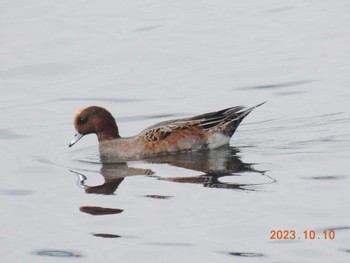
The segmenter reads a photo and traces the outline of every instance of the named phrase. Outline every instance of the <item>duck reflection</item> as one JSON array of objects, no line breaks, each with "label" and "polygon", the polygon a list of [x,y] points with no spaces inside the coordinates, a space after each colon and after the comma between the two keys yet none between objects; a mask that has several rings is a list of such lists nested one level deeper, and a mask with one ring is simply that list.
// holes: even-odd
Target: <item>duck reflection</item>
[{"label": "duck reflection", "polygon": [[238,173],[249,172],[253,172],[264,173],[255,169],[254,169],[252,164],[244,163],[240,159],[237,155],[239,151],[237,148],[229,147],[225,147],[217,150],[204,151],[200,152],[172,155],[163,156],[146,159],[145,161],[149,163],[161,164],[163,163],[191,170],[203,172],[205,176],[212,176],[216,177],[237,175]]},{"label": "duck reflection", "polygon": [[[202,175],[188,177],[164,177],[155,175],[153,171],[149,169],[144,169],[129,167],[127,162],[118,162],[118,160],[106,159],[102,159],[102,165],[100,172],[104,179],[104,183],[96,186],[89,186],[85,184],[86,178],[82,173],[73,172],[79,176],[78,184],[84,189],[86,193],[103,194],[108,195],[113,194],[126,177],[136,175],[145,175],[154,177],[160,180],[163,180],[180,183],[186,183],[201,184],[205,187],[229,189],[254,190],[250,187],[258,184],[256,183],[243,183],[221,182],[220,178],[225,177],[242,176],[246,173],[257,173],[264,176],[264,171],[260,171],[255,169],[252,164],[242,162],[237,154],[239,152],[237,148],[229,147],[208,151],[200,152],[177,154],[147,158],[143,160],[145,163],[156,164],[166,164],[191,170],[202,172]],[[275,181],[270,178],[270,182]]]},{"label": "duck reflection", "polygon": [[136,175],[150,175],[154,173],[149,169],[142,169],[130,167],[128,165],[126,162],[102,162],[102,166],[100,172],[104,179],[104,183],[100,185],[93,186],[89,186],[85,184],[87,177],[81,173],[76,172],[71,170],[71,172],[75,173],[78,177],[78,185],[85,190],[86,193],[91,194],[101,194],[108,195],[113,194],[122,182],[125,177]]},{"label": "duck reflection", "polygon": [[[191,177],[168,177],[154,176],[161,180],[163,180],[180,183],[186,183],[201,184],[205,187],[228,189],[237,189],[253,191],[255,190],[250,187],[258,184],[256,183],[240,183],[224,182],[220,181],[220,178],[225,177],[238,177],[248,173],[256,173],[264,176],[265,171],[260,171],[254,168],[252,164],[241,161],[237,154],[239,153],[239,149],[232,147],[225,147],[215,151],[209,151],[171,156],[162,156],[155,159],[148,159],[147,163],[165,163],[174,166],[185,168],[191,170],[203,172],[202,175]],[[269,182],[274,181],[273,179],[269,178]]]}]

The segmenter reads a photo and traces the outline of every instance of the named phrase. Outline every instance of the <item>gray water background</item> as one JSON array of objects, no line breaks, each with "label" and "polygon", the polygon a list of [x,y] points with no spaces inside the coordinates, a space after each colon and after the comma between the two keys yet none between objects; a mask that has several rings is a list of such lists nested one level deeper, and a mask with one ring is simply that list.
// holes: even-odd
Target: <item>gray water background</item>
[{"label": "gray water background", "polygon": [[[2,262],[295,262],[349,262],[350,240],[349,184],[350,128],[349,100],[350,96],[350,29],[350,3],[346,1],[67,1],[0,1],[0,93],[1,124],[0,129],[1,177],[0,256]],[[72,121],[76,111],[89,105],[100,105],[110,110],[116,117],[122,136],[130,136],[159,121],[193,115],[237,105],[251,106],[264,101],[268,102],[247,117],[231,140],[230,147],[205,155],[192,155],[165,160],[137,161],[107,166],[100,163],[95,135],[87,136],[71,149],[67,146],[75,133]],[[295,230],[298,238],[294,240],[271,240],[271,230]],[[216,167],[224,176],[192,168],[198,164]],[[333,240],[323,240],[322,231],[334,229],[336,235]],[[305,240],[303,233],[315,229],[317,238]],[[131,174],[135,171],[144,174],[120,178],[122,173]]]}]

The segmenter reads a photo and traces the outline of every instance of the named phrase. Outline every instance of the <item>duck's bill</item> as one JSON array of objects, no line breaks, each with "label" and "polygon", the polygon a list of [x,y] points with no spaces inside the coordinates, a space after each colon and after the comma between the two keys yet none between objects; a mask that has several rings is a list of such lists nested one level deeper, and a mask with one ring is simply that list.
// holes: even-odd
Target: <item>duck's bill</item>
[{"label": "duck's bill", "polygon": [[77,133],[74,137],[72,141],[69,143],[69,147],[73,146],[73,145],[81,139],[84,135],[79,133]]}]

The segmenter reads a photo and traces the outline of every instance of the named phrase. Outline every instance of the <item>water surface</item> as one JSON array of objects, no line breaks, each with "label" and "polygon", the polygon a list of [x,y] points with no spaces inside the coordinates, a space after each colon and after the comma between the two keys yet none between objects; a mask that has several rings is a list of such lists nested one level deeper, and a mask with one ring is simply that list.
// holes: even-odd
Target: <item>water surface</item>
[{"label": "water surface", "polygon": [[[2,210],[0,240],[0,257],[2,262],[53,262],[59,260],[94,262],[313,262],[349,262],[350,241],[349,182],[348,161],[350,154],[349,68],[349,4],[345,1],[300,2],[296,1],[249,1],[235,2],[171,1],[124,2],[120,1],[56,1],[1,1],[1,36],[0,85],[2,93],[0,107],[2,122],[0,129],[2,176],[0,191]],[[252,106],[264,101],[268,102],[252,112],[243,122],[227,147],[210,152],[167,156],[127,162],[100,162],[95,135],[86,136],[71,149],[67,146],[75,133],[72,120],[76,111],[88,105],[100,105],[110,110],[116,117],[122,137],[134,135],[149,125],[172,118],[179,118],[239,105]],[[297,232],[294,239],[271,239],[271,232],[280,230]],[[332,230],[335,238],[323,237]],[[309,233],[314,230],[316,236],[311,240]]]}]

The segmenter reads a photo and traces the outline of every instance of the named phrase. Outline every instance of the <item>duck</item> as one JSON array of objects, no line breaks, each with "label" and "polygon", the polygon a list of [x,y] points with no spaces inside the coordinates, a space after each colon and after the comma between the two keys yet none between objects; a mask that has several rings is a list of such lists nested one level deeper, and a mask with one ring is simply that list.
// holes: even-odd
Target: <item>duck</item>
[{"label": "duck", "polygon": [[99,153],[101,157],[128,159],[138,159],[153,156],[213,149],[218,148],[224,145],[228,145],[231,138],[242,121],[251,111],[265,103],[264,102],[249,108],[242,106],[236,106],[213,112],[206,113],[198,115],[192,117],[176,119],[160,122],[145,129],[135,136],[129,137],[120,137],[119,130],[116,121],[112,114],[104,108],[99,106],[90,106],[77,112],[74,118],[74,125],[77,132],[73,139],[69,144],[70,148],[84,136],[90,134],[96,134],[99,144]]}]

